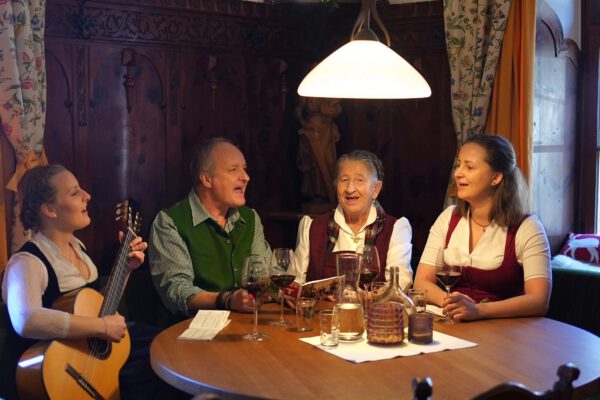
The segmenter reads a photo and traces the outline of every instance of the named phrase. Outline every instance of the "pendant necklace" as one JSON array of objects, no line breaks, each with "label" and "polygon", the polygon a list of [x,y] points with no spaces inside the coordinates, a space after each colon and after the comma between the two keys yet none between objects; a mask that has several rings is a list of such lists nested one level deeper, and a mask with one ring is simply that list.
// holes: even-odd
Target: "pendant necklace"
[{"label": "pendant necklace", "polygon": [[471,215],[471,220],[477,225],[482,228],[483,232],[486,232],[486,230],[490,223],[486,224],[485,225],[478,223]]}]

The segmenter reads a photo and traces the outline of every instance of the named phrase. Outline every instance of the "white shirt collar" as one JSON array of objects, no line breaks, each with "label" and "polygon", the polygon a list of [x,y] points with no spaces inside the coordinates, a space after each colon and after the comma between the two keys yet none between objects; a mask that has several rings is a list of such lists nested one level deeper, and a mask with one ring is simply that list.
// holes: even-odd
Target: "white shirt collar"
[{"label": "white shirt collar", "polygon": [[[44,246],[56,256],[62,256],[58,247],[53,241],[46,236],[40,231],[35,233],[32,239],[35,242]],[[82,242],[73,235],[69,243],[76,250],[80,248],[86,249]]]},{"label": "white shirt collar", "polygon": [[[347,224],[344,216],[342,207],[339,203],[334,213],[334,218],[335,222],[339,225],[341,229],[353,235],[355,235]],[[359,233],[363,232],[366,227],[376,221],[377,216],[377,212],[375,206],[371,204],[371,208],[369,212],[369,215],[364,225],[360,228]]]}]

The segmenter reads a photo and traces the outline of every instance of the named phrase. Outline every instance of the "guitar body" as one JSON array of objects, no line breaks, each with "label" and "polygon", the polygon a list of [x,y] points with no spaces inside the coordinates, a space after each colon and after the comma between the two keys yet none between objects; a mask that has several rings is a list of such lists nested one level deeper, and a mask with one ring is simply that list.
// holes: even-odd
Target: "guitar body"
[{"label": "guitar body", "polygon": [[[83,339],[61,339],[39,342],[27,350],[22,356],[17,367],[17,383],[20,399],[119,399],[119,372],[129,356],[130,348],[130,338],[127,331],[125,337],[118,343],[89,338]],[[82,316],[99,317],[104,298],[100,293],[87,287],[58,298],[52,308]]]}]

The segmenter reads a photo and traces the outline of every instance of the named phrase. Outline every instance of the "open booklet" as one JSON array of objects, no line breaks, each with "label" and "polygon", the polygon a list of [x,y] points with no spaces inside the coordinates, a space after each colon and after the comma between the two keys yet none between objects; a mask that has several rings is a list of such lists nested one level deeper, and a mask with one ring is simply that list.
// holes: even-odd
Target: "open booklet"
[{"label": "open booklet", "polygon": [[284,294],[285,298],[294,300],[300,297],[309,297],[319,299],[328,295],[334,295],[339,281],[339,277],[335,276],[332,277],[308,282],[301,284],[294,282],[284,289]]}]

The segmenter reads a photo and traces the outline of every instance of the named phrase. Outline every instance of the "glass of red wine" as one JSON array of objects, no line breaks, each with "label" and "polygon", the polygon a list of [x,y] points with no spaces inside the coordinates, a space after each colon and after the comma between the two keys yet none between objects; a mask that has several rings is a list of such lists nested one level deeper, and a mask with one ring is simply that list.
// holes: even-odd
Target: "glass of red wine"
[{"label": "glass of red wine", "polygon": [[270,273],[270,279],[279,289],[280,305],[281,307],[279,320],[271,322],[271,325],[282,327],[287,327],[291,325],[291,323],[285,320],[283,311],[284,309],[284,289],[288,287],[294,280],[296,276],[293,272],[293,268],[291,268],[292,262],[292,250],[288,248],[275,248],[272,255]]},{"label": "glass of red wine", "polygon": [[260,299],[268,287],[269,283],[269,269],[266,261],[263,257],[252,255],[245,258],[242,273],[242,286],[249,294],[253,301],[254,311],[254,319],[253,332],[241,336],[245,340],[261,341],[269,337],[266,335],[258,332],[257,323],[258,325],[258,308],[260,304]]},{"label": "glass of red wine", "polygon": [[359,282],[365,289],[366,293],[365,302],[365,315],[368,315],[368,309],[371,293],[371,283],[379,276],[380,270],[380,262],[378,252],[376,246],[372,245],[365,245],[357,252],[362,253],[362,256],[359,260],[360,265]]},{"label": "glass of red wine", "polygon": [[[438,280],[446,290],[447,297],[449,297],[453,286],[458,282],[462,275],[462,265],[451,265],[445,261],[443,249],[442,251],[441,249],[436,268],[436,276]],[[436,321],[441,324],[450,325],[454,323],[452,316],[447,313],[444,313],[444,317]]]}]

